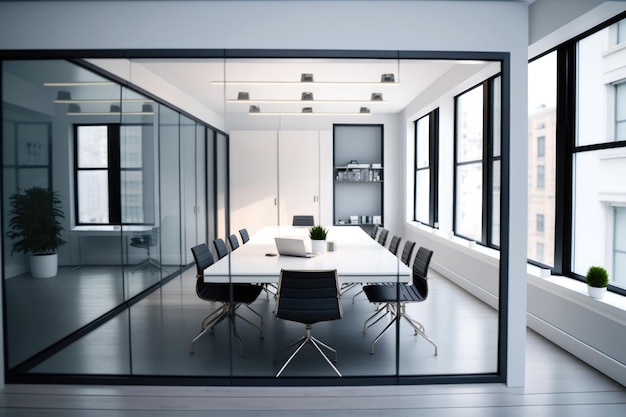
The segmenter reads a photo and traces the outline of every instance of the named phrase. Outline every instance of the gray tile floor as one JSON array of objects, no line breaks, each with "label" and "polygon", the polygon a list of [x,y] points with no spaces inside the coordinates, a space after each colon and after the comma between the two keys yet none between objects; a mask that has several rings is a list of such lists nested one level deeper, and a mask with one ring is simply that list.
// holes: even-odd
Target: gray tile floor
[{"label": "gray tile floor", "polygon": [[[263,295],[251,306],[264,316],[264,337],[260,338],[257,330],[241,320],[235,323],[244,343],[244,357],[238,355],[238,348],[226,321],[217,326],[214,333],[203,336],[194,346],[194,354],[189,354],[190,341],[199,331],[200,320],[216,306],[198,299],[195,294],[194,270],[190,269],[109,322],[33,369],[32,373],[110,374],[212,376],[272,377],[289,354],[280,355],[277,362],[272,362],[275,351],[304,335],[304,325],[276,319],[272,315],[274,299],[267,300]],[[401,323],[399,370],[400,375],[443,375],[473,373],[492,373],[496,371],[497,344],[497,312],[478,301],[445,279],[434,275],[430,283],[430,295],[426,302],[408,307],[409,313],[423,323],[429,335],[439,346],[439,354],[435,356],[433,347],[418,335],[405,323]],[[339,351],[338,367],[344,376],[363,376],[392,375],[396,374],[395,330],[390,329],[376,345],[376,354],[370,354],[371,342],[389,320],[385,318],[363,335],[363,321],[376,310],[361,293],[352,305],[352,295],[358,292],[357,287],[343,296],[344,317],[340,321],[320,323],[313,326],[313,334]],[[333,372],[315,350],[308,345],[285,371],[284,376],[334,376]],[[254,321],[256,316],[242,308],[240,313]]]}]

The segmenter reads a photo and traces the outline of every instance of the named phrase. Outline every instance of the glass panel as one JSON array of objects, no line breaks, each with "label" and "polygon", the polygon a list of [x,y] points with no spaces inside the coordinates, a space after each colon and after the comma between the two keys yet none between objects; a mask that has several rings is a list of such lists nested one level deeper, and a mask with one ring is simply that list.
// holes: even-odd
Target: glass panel
[{"label": "glass panel", "polygon": [[[528,232],[527,253],[528,259],[535,261],[548,266],[553,266],[554,262],[556,182],[556,51],[529,63],[529,111],[528,172],[529,176],[528,193]],[[539,215],[543,218],[543,230],[539,231],[536,224]]]},{"label": "glass panel", "polygon": [[430,220],[430,170],[428,169],[417,171],[416,176],[416,196],[415,211],[416,220],[424,223],[429,224]]},{"label": "glass panel", "polygon": [[99,170],[78,171],[78,192],[80,197],[78,207],[79,223],[109,224],[109,203],[107,189],[108,191],[108,172]]},{"label": "glass panel", "polygon": [[614,207],[614,234],[613,238],[614,254],[614,262],[613,273],[610,277],[611,283],[624,289],[626,289],[626,207]]},{"label": "glass panel", "polygon": [[455,230],[457,234],[477,241],[481,241],[482,221],[482,164],[470,164],[457,167],[456,216]]},{"label": "glass panel", "polygon": [[77,129],[78,133],[77,142],[78,140],[77,152],[78,168],[108,168],[108,130],[107,126],[79,126]]},{"label": "glass panel", "polygon": [[416,139],[416,162],[417,168],[429,167],[429,159],[430,153],[429,149],[430,139],[430,116],[426,116],[417,121],[416,132],[417,132]]},{"label": "glass panel", "polygon": [[615,90],[614,84],[622,81],[623,77],[620,71],[626,63],[626,55],[612,48],[614,43],[611,38],[614,27],[607,27],[579,41],[577,45],[577,101],[576,105],[577,113],[577,133],[576,142],[578,146],[609,142],[617,140],[623,140],[622,125],[625,111],[622,104],[623,99],[619,97],[621,92]]},{"label": "glass panel", "polygon": [[[610,270],[612,265],[609,261],[614,250],[609,243],[613,241],[614,230],[613,221],[617,226],[619,219],[613,219],[613,206],[624,205],[623,201],[610,190],[616,190],[623,186],[623,180],[626,176],[626,161],[622,149],[618,148],[576,153],[574,157],[574,195],[573,234],[572,238],[573,246],[573,272],[584,276],[588,268],[593,265],[599,265],[609,269],[609,276],[615,276],[615,272]],[[617,244],[622,243],[618,236]]]},{"label": "glass panel", "polygon": [[457,98],[456,116],[457,118],[457,163],[482,160],[483,144],[483,113],[483,87],[481,85],[463,94]]},{"label": "glass panel", "polygon": [[492,213],[491,242],[493,245],[500,246],[500,209],[501,187],[501,162],[498,160],[493,162],[493,178],[492,201]]},{"label": "glass panel", "polygon": [[620,83],[615,86],[616,102],[616,129],[615,139],[619,141],[622,140],[626,140],[626,83]]},{"label": "glass panel", "polygon": [[[108,221],[108,187],[107,178],[108,156],[106,124],[119,121],[119,116],[104,115],[94,114],[97,106],[106,101],[108,106],[120,97],[120,87],[89,71],[63,60],[35,61],[22,60],[2,62],[3,150],[13,155],[3,157],[3,203],[20,187],[36,185],[52,188],[58,194],[64,218],[60,219],[63,229],[60,236],[67,242],[58,249],[58,269],[55,275],[43,281],[32,277],[27,254],[11,253],[11,245],[5,239],[4,268],[4,284],[6,329],[5,350],[9,372],[26,359],[35,357],[47,348],[88,325],[120,304],[124,299],[121,262],[120,232],[109,226],[77,228],[76,223],[81,220],[98,223]],[[97,343],[89,336],[72,346],[57,353],[41,364],[24,372],[67,374],[129,372],[126,338],[128,327],[118,320],[115,325],[120,331]],[[76,356],[88,351],[95,351],[114,359],[105,361],[76,360]],[[74,141],[78,139],[76,161],[84,168],[97,168],[74,172]],[[77,194],[90,196],[75,206]],[[76,125],[99,125],[93,128],[87,127],[73,130]],[[39,178],[35,185],[33,174]],[[78,188],[74,190],[75,178]]]},{"label": "glass panel", "polygon": [[492,83],[492,90],[493,112],[492,119],[493,127],[493,137],[492,156],[497,157],[501,155],[501,135],[502,131],[501,122],[502,115],[501,100],[501,84],[502,80],[500,76],[494,79]]}]

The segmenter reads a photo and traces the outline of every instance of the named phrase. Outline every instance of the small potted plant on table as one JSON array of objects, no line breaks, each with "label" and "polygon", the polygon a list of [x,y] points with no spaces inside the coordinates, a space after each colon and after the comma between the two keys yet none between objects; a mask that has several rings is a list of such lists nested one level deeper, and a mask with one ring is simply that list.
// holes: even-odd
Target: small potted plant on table
[{"label": "small potted plant on table", "polygon": [[18,192],[10,197],[9,226],[11,230],[5,234],[14,240],[11,253],[20,252],[31,255],[30,260],[31,275],[36,278],[44,278],[56,276],[58,267],[58,248],[66,243],[61,237],[62,227],[58,219],[64,218],[57,193],[49,189],[41,187],[32,187],[22,192]]},{"label": "small potted plant on table", "polygon": [[312,226],[309,230],[309,236],[311,240],[312,248],[312,252],[324,252],[326,245],[326,239],[328,230],[322,226],[318,225],[316,226]]},{"label": "small potted plant on table", "polygon": [[597,266],[591,266],[588,271],[586,275],[586,280],[588,287],[588,292],[591,297],[595,299],[602,299],[605,295],[608,284],[608,272],[603,267]]}]

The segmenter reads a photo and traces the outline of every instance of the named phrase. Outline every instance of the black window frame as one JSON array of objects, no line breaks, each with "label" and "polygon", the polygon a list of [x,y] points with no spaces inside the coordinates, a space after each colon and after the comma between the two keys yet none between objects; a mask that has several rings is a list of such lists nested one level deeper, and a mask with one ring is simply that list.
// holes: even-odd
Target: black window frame
[{"label": "black window frame", "polygon": [[[482,169],[482,193],[481,202],[482,206],[481,237],[475,241],[480,245],[499,250],[500,245],[494,241],[493,231],[494,225],[494,212],[493,208],[494,198],[494,166],[497,161],[502,170],[502,152],[494,156],[494,141],[497,137],[502,138],[502,132],[494,132],[495,101],[493,96],[495,89],[494,84],[497,79],[501,79],[503,73],[499,73],[475,85],[462,92],[454,97],[454,140],[453,209],[453,231],[455,235],[466,239],[473,240],[475,239],[458,233],[456,229],[457,209],[457,193],[458,181],[457,174],[459,166],[466,165],[470,163],[481,163]],[[458,162],[459,133],[458,120],[458,98],[464,94],[480,86],[483,86],[483,127],[482,156],[481,160]]]},{"label": "black window frame", "polygon": [[[413,198],[413,221],[424,224],[434,228],[438,228],[438,194],[439,187],[438,183],[439,175],[439,108],[437,108],[415,120],[413,124],[414,128],[414,168],[413,189],[414,193]],[[417,175],[419,171],[429,169],[429,221],[425,223],[417,218]],[[417,143],[418,137],[417,130],[418,122],[429,116],[429,147],[428,166],[422,167],[418,167],[418,147]]]}]

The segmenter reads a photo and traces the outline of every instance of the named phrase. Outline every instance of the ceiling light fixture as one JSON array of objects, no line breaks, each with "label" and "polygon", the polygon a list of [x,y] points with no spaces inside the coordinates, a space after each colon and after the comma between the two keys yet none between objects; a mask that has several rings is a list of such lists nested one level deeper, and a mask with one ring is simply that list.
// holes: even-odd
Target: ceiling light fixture
[{"label": "ceiling light fixture", "polygon": [[87,86],[111,86],[116,84],[112,82],[102,81],[87,81],[83,82],[45,82],[42,84],[46,87],[66,87]]}]

